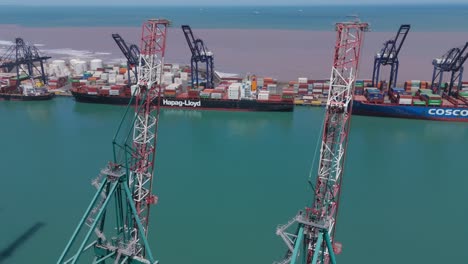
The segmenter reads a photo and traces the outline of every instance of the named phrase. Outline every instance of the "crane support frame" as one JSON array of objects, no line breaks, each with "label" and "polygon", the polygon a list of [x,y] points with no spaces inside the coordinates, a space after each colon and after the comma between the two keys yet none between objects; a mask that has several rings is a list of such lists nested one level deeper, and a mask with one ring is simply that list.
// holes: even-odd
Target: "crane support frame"
[{"label": "crane support frame", "polygon": [[[431,84],[431,89],[436,93],[442,93],[442,87],[444,72],[450,72],[450,78],[447,89],[444,95],[451,96],[453,92],[457,94],[462,85],[463,72],[464,68],[463,65],[468,58],[468,41],[463,45],[465,46],[453,48],[448,51],[440,58],[434,59],[432,63],[434,67],[433,72]],[[458,91],[452,91],[456,85]]]},{"label": "crane support frame", "polygon": [[411,27],[409,24],[404,24],[400,26],[400,27],[395,37],[392,39],[385,42],[383,47],[380,52],[375,55],[374,60],[373,72],[372,81],[372,86],[376,87],[380,80],[380,71],[382,66],[390,65],[390,75],[389,79],[388,88],[393,88],[397,83],[398,74],[399,66],[399,61],[398,56],[403,44],[405,41]]},{"label": "crane support frame", "polygon": [[[127,60],[127,70],[128,82],[129,86],[135,84],[137,80],[138,80],[138,72],[137,68],[139,65],[139,60],[140,52],[138,46],[132,44],[128,46],[124,39],[118,34],[116,33],[117,34],[112,34],[112,36],[114,40]],[[133,75],[135,82],[132,82],[132,75]]]},{"label": "crane support frame", "polygon": [[199,67],[199,63],[204,63],[206,72],[206,88],[214,88],[214,74],[215,76],[214,67],[214,60],[213,55],[207,48],[203,41],[203,40],[194,37],[192,29],[189,25],[182,25],[181,27],[190,50],[191,54],[191,88],[199,87],[200,79],[199,75],[200,71]]}]

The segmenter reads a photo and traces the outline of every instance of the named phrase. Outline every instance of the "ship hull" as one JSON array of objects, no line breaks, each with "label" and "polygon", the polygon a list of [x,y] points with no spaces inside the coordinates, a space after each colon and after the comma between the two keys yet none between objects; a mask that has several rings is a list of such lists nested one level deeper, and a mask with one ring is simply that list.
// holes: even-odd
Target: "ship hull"
[{"label": "ship hull", "polygon": [[11,94],[6,94],[0,93],[0,100],[11,101],[40,101],[51,100],[55,95],[54,93],[50,93],[42,95],[31,95]]},{"label": "ship hull", "polygon": [[457,122],[468,122],[468,107],[459,107],[437,106],[419,106],[407,105],[375,104],[354,100],[353,105],[352,114],[355,115],[370,116],[387,117],[411,119],[431,120]]},{"label": "ship hull", "polygon": [[[161,108],[180,109],[205,110],[243,111],[263,111],[286,112],[292,112],[294,108],[293,102],[271,101],[241,100],[215,99],[207,99],[203,98],[191,99],[165,98],[161,98],[160,100],[156,99],[155,103],[159,102]],[[121,105],[128,105],[132,97],[114,96],[108,96],[92,95],[83,93],[79,93],[72,91],[72,94],[77,102],[90,103]]]}]

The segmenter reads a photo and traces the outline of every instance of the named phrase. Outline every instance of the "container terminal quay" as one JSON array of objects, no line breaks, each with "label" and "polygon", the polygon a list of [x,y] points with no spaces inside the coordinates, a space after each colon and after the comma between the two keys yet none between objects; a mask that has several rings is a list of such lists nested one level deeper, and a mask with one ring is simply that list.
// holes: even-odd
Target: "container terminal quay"
[{"label": "container terminal quay", "polygon": [[[202,39],[196,37],[189,25],[183,25],[181,28],[192,56],[187,59],[188,65],[169,63],[164,63],[161,68],[162,108],[176,108],[239,111],[293,111],[294,106],[325,106],[330,89],[330,80],[302,77],[288,81],[280,81],[268,76],[228,74],[214,69],[214,52],[207,49]],[[139,52],[138,46],[126,41],[115,32],[108,41],[115,41],[127,63],[109,64],[98,58],[87,60],[80,58],[66,59],[55,59],[42,55],[39,49],[20,38],[16,38],[14,43],[0,59],[0,100],[49,100],[56,96],[72,96],[79,103],[95,103],[125,105],[129,104],[136,87]],[[414,80],[398,81],[399,53],[412,26],[403,23],[398,30],[394,38],[385,42],[383,48],[375,54],[372,78],[355,80],[353,92],[354,99],[353,114],[361,115],[464,122],[468,121],[468,82],[462,81],[463,65],[468,55],[468,42],[451,49],[441,56],[435,57],[432,63],[434,67],[431,80]],[[390,75],[382,77],[384,68],[389,69]]]}]

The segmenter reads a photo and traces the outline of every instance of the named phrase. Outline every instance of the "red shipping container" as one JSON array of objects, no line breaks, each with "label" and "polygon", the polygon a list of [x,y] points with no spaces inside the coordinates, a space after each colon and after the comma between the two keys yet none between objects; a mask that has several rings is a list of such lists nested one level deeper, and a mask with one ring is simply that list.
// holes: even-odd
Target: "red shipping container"
[{"label": "red shipping container", "polygon": [[270,94],[268,101],[279,102],[283,101],[282,98],[272,98]]},{"label": "red shipping container", "polygon": [[101,89],[99,92],[99,94],[104,95],[109,95],[109,90],[107,90]]}]

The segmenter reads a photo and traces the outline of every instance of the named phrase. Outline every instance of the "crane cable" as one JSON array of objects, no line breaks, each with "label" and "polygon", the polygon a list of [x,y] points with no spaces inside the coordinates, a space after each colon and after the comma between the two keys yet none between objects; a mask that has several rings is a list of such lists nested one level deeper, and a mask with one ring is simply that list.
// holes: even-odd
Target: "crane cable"
[{"label": "crane cable", "polygon": [[[322,125],[320,129],[319,134],[318,138],[317,136],[316,148],[315,146],[314,156],[311,163],[311,167],[309,173],[308,182],[310,185],[313,191],[314,193],[315,191],[314,185],[312,181],[312,176],[314,169],[314,162],[315,162],[318,151],[319,143],[321,146],[321,142],[323,130],[324,125]],[[322,119],[322,124],[323,124],[324,119],[323,121]]]}]

